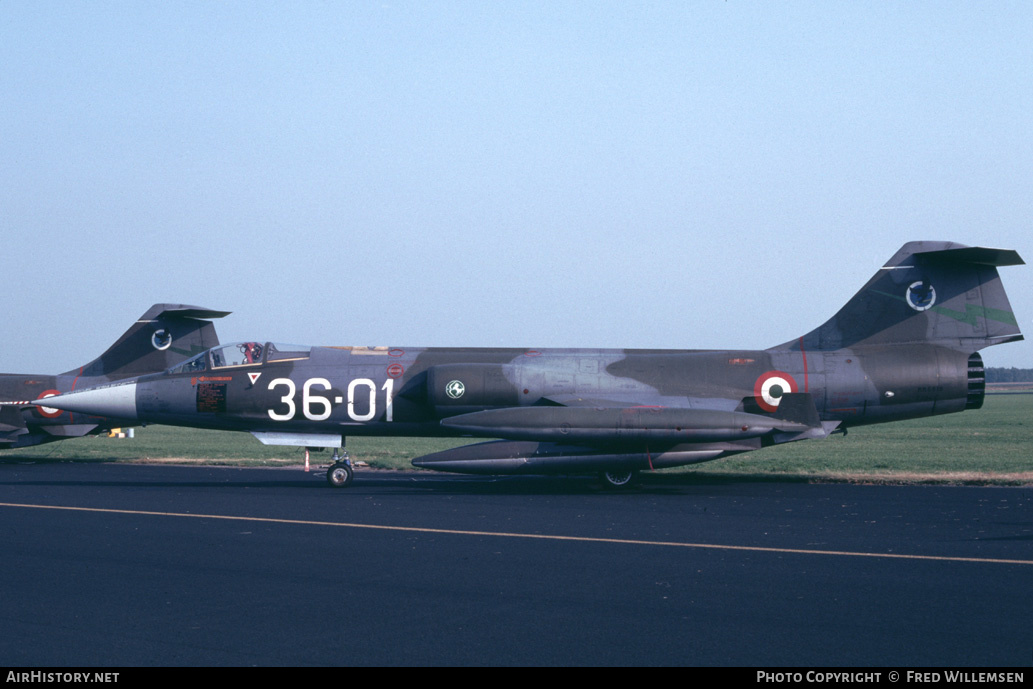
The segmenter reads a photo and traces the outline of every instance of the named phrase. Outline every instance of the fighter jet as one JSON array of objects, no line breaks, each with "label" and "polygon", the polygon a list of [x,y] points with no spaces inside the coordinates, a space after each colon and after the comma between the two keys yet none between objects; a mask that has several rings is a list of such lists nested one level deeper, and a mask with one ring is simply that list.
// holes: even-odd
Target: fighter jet
[{"label": "fighter jet", "polygon": [[[600,472],[613,487],[629,484],[639,471],[697,463],[786,442],[825,437],[855,426],[980,408],[985,392],[980,348],[1023,339],[996,268],[1024,263],[1015,251],[939,242],[912,242],[904,245],[836,315],[813,331],[769,349],[741,351],[507,348],[313,347],[254,341],[215,347],[164,372],[47,399],[47,406],[84,413],[183,426],[249,431],[266,444],[342,448],[348,435],[453,436],[494,439],[416,458],[412,464],[428,469],[483,474]],[[349,485],[353,475],[349,458],[336,452],[326,479],[334,486]]]},{"label": "fighter jet", "polygon": [[0,419],[0,449],[21,448],[62,439],[100,433],[122,424],[117,420],[67,413],[57,408],[31,403],[82,388],[88,388],[114,381],[162,371],[219,344],[214,325],[205,319],[221,318],[229,313],[199,307],[175,304],[154,304],[109,348],[99,357],[88,364],[59,375],[0,374]]}]

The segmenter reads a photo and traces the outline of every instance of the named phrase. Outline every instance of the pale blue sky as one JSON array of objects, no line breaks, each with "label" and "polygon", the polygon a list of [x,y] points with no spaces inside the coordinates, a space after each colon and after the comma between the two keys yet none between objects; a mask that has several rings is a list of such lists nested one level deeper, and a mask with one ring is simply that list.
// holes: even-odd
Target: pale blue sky
[{"label": "pale blue sky", "polygon": [[[6,306],[0,325],[0,371],[57,373],[94,358],[155,301],[182,302],[235,312],[217,325],[223,340],[266,339],[311,344],[717,348],[762,348],[790,340],[826,320],[907,240],[928,239],[1013,248],[1033,262],[1033,4],[1026,2],[381,2],[3,2],[0,6],[0,213]],[[988,365],[1033,367],[1033,267],[1001,270],[1027,342],[984,350]]]}]

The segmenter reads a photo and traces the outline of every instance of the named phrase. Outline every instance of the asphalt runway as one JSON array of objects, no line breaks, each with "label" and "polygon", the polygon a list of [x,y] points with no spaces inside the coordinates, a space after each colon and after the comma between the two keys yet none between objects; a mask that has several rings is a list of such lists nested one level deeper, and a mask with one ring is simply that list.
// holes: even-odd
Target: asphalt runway
[{"label": "asphalt runway", "polygon": [[0,664],[11,666],[617,665],[877,666],[1028,666],[1033,659],[1033,508],[1030,488],[826,485],[651,476],[629,492],[608,492],[592,479],[492,478],[359,470],[353,488],[331,490],[320,474],[280,469],[208,468],[76,463],[26,464],[0,462]]}]

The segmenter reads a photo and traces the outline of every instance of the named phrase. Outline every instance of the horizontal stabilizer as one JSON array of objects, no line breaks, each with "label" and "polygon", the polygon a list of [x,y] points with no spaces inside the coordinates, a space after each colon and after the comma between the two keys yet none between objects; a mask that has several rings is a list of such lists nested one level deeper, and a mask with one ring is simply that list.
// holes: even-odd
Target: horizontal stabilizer
[{"label": "horizontal stabilizer", "polygon": [[1005,266],[1024,265],[1024,261],[1015,250],[980,247],[964,247],[951,249],[940,249],[928,251],[916,251],[914,255],[922,259],[948,262],[967,263],[999,267]]},{"label": "horizontal stabilizer", "polygon": [[138,320],[143,321],[149,321],[161,318],[217,319],[230,315],[230,311],[220,311],[197,306],[178,304],[155,304]]}]

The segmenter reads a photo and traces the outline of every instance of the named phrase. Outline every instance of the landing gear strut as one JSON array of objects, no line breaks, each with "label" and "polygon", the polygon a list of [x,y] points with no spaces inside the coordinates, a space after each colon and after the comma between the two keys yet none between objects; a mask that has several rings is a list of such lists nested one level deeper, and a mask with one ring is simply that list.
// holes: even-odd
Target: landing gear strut
[{"label": "landing gear strut", "polygon": [[331,487],[340,488],[346,487],[351,484],[354,474],[350,459],[346,450],[340,449],[335,449],[331,459],[332,463],[327,472],[327,481]]}]

